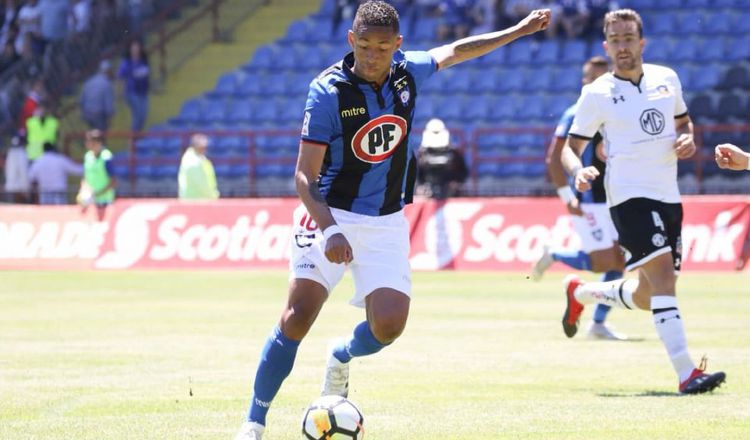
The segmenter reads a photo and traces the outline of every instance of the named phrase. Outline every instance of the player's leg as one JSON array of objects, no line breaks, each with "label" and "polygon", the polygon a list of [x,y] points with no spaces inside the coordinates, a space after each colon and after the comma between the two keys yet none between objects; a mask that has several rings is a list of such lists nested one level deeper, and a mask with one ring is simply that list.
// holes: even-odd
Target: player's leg
[{"label": "player's leg", "polygon": [[[617,280],[623,278],[624,263],[624,259],[618,243],[615,241],[612,246],[606,249],[596,250],[590,253],[592,264],[592,269],[594,272],[603,273],[601,282],[605,283]],[[625,335],[619,334],[606,325],[605,321],[611,309],[611,305],[600,303],[596,305],[591,322],[587,331],[587,335],[592,338],[614,340],[624,340],[628,338]]]},{"label": "player's leg", "polygon": [[254,381],[254,394],[251,401],[247,421],[265,426],[267,413],[274,398],[278,392],[283,382],[292,370],[298,347],[301,341],[308,332],[319,313],[328,295],[328,289],[319,283],[308,279],[292,279],[289,285],[289,293],[287,302],[278,325],[273,329],[262,350]]}]

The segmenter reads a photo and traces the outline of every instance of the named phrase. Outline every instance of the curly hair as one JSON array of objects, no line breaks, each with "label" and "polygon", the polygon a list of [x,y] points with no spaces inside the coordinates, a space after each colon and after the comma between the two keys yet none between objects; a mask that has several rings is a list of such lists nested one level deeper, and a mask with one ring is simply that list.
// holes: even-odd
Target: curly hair
[{"label": "curly hair", "polygon": [[398,13],[393,6],[383,1],[377,0],[369,0],[358,7],[353,23],[352,30],[359,35],[365,28],[370,26],[389,27],[398,34],[400,30]]}]

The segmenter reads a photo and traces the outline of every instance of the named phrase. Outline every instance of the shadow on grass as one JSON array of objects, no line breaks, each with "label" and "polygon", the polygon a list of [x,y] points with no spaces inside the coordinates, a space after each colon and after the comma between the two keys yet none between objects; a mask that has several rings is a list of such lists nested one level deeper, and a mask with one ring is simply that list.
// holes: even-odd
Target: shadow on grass
[{"label": "shadow on grass", "polygon": [[658,391],[648,390],[643,392],[621,393],[600,393],[596,395],[600,397],[617,398],[642,397],[678,397],[682,396],[681,394],[674,392]]}]

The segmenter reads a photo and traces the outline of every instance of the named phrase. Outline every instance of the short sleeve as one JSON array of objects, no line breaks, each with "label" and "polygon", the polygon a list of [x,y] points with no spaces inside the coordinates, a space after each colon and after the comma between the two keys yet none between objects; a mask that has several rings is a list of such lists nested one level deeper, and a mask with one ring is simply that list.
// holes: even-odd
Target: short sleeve
[{"label": "short sleeve", "polygon": [[673,79],[673,83],[675,98],[675,118],[684,116],[688,114],[688,109],[684,99],[681,82],[679,78],[675,72]]},{"label": "short sleeve", "polygon": [[334,95],[330,92],[316,79],[310,85],[308,96],[305,108],[301,133],[301,139],[304,141],[329,145],[334,132],[334,120],[332,115],[336,113],[334,106]]},{"label": "short sleeve", "polygon": [[560,138],[567,138],[569,132],[575,116],[575,108],[568,108],[564,113],[560,119],[556,127],[555,132],[555,137]]},{"label": "short sleeve", "polygon": [[597,96],[592,90],[590,86],[586,86],[582,89],[582,93],[578,100],[574,119],[569,131],[569,135],[592,139],[603,123],[603,120],[598,102]]},{"label": "short sleeve", "polygon": [[409,51],[404,53],[404,56],[407,63],[406,68],[414,77],[418,88],[422,85],[424,81],[433,75],[437,70],[438,66],[436,61],[431,54],[425,51]]}]

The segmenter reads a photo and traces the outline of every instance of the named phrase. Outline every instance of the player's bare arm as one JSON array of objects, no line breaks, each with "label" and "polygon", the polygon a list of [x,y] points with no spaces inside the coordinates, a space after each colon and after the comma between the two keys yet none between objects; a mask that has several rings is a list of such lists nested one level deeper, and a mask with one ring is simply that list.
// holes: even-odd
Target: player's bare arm
[{"label": "player's bare arm", "polygon": [[677,138],[674,144],[675,153],[679,159],[686,159],[692,157],[695,153],[697,149],[695,144],[693,135],[694,131],[693,123],[688,115],[684,115],[675,119],[675,123]]},{"label": "player's bare arm", "polygon": [[720,144],[715,147],[715,160],[718,166],[723,169],[727,169],[739,171],[744,170],[750,170],[750,154],[744,151],[735,145],[726,143],[727,144]]},{"label": "player's bare arm", "polygon": [[443,69],[486,54],[519,38],[546,29],[550,21],[551,13],[550,9],[539,9],[532,12],[517,24],[504,30],[468,37],[440,47],[434,48],[429,51],[438,64],[439,68]]},{"label": "player's bare arm", "polygon": [[560,197],[566,205],[569,213],[573,215],[582,215],[578,200],[573,193],[568,184],[567,178],[562,163],[562,151],[565,144],[565,138],[553,136],[548,148],[545,160],[549,172],[550,178]]},{"label": "player's bare arm", "polygon": [[569,135],[563,148],[562,155],[562,164],[566,172],[569,176],[574,176],[575,180],[575,186],[578,191],[586,191],[592,188],[590,182],[599,176],[599,171],[593,166],[583,167],[580,157],[588,142],[588,139],[579,137],[574,135]]},{"label": "player's bare arm", "polygon": [[[324,198],[320,192],[317,181],[325,154],[326,148],[320,145],[302,141],[300,147],[295,173],[295,180],[297,192],[308,212],[316,222],[321,231],[324,231],[336,223]],[[349,263],[353,257],[351,246],[342,233],[337,233],[327,237],[325,254],[329,261],[336,263]]]}]

